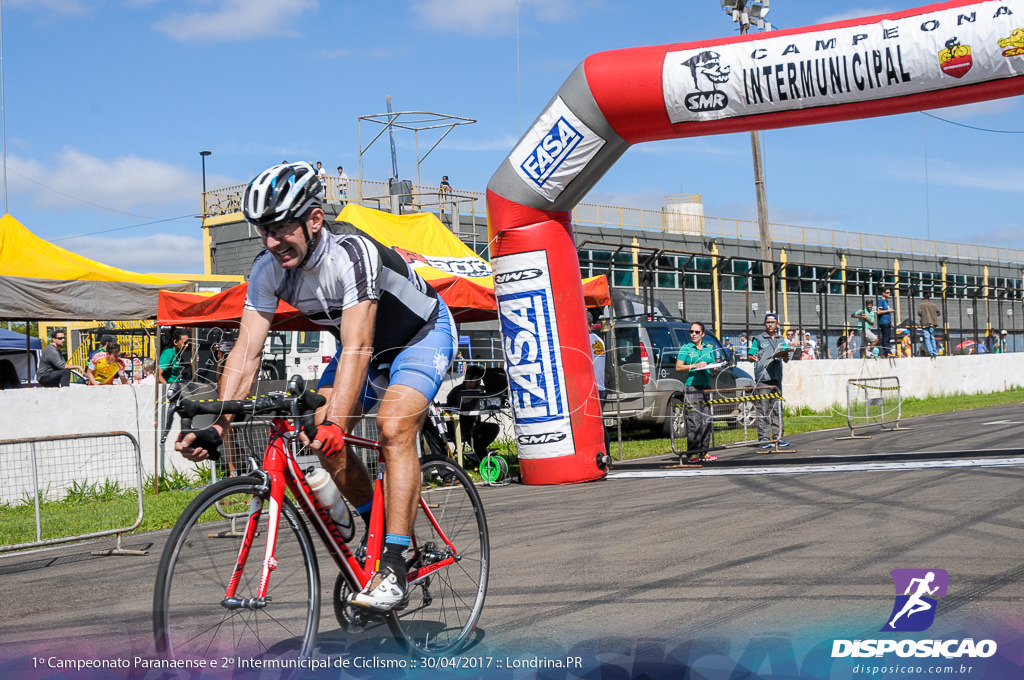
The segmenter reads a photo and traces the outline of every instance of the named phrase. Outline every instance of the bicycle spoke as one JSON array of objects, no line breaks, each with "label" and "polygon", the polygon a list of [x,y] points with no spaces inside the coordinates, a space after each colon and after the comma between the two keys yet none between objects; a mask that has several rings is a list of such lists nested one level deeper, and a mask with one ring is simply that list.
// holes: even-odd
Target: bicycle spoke
[{"label": "bicycle spoke", "polygon": [[[251,479],[233,478],[210,487],[193,502],[173,531],[162,558],[154,601],[154,627],[158,650],[174,658],[213,658],[221,656],[254,658],[306,656],[313,650],[319,613],[319,578],[309,536],[291,503],[284,503],[275,553],[279,566],[271,573],[265,606],[243,606],[230,610],[223,605],[229,579],[234,571],[242,539],[238,537],[216,537],[217,532],[231,521],[222,517],[230,507],[247,517],[252,496],[261,492]],[[261,532],[254,537],[235,595],[240,600],[256,598],[267,534]],[[217,514],[203,514],[218,507]]]},{"label": "bicycle spoke", "polygon": [[422,466],[425,485],[422,497],[445,537],[440,536],[423,510],[418,511],[414,530],[416,551],[414,561],[423,560],[422,566],[437,564],[439,556],[451,553],[443,538],[451,542],[458,555],[457,560],[431,573],[420,582],[411,586],[409,606],[403,611],[392,613],[387,619],[397,635],[416,653],[425,654],[451,653],[463,647],[473,630],[483,605],[488,575],[489,545],[484,514],[476,489],[462,470],[447,459],[427,459]]}]

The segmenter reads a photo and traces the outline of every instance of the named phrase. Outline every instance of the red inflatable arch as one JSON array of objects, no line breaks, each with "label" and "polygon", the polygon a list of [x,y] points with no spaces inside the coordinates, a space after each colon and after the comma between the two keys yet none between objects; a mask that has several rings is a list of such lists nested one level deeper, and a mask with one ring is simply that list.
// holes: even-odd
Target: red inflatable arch
[{"label": "red inflatable arch", "polygon": [[909,112],[1016,95],[1024,92],[1024,0],[952,1],[882,16],[704,42],[609,51],[592,55],[577,67],[490,180],[487,195],[491,251],[507,369],[511,386],[522,478],[527,484],[558,484],[592,480],[604,477],[602,423],[592,370],[579,269],[569,211],[632,144],[653,140],[783,127]]}]

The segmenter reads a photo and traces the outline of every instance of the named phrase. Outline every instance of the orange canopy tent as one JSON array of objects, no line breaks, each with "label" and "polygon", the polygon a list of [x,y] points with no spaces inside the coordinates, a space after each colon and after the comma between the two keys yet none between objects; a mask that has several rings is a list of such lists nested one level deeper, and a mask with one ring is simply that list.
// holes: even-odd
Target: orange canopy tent
[{"label": "orange canopy tent", "polygon": [[[437,290],[451,310],[458,323],[495,319],[497,307],[490,265],[465,245],[432,214],[426,213],[398,216],[349,203],[342,211],[337,220],[348,222],[401,254],[427,282]],[[244,284],[208,297],[199,294],[160,292],[158,323],[164,325],[233,327],[239,324],[247,288]],[[290,305],[281,301],[273,322],[273,328],[283,330],[317,330],[319,326],[308,320]],[[586,307],[604,306],[611,304],[606,277],[600,276],[583,280]]]}]

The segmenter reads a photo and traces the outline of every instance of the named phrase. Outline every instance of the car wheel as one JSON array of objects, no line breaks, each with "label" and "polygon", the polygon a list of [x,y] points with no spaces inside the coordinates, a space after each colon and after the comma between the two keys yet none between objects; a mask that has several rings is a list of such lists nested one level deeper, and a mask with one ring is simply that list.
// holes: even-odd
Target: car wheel
[{"label": "car wheel", "polygon": [[754,402],[744,401],[737,404],[738,408],[735,423],[736,427],[749,429],[756,425],[756,408]]},{"label": "car wheel", "polygon": [[667,404],[664,425],[664,431],[665,435],[671,438],[681,440],[685,439],[686,433],[686,428],[683,405],[684,401],[681,395],[673,395],[669,400]]}]

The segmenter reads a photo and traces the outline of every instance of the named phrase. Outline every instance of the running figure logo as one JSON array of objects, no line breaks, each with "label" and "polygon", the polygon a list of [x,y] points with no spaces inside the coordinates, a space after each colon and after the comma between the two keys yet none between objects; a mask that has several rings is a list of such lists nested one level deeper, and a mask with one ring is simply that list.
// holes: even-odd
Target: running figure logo
[{"label": "running figure logo", "polygon": [[945,597],[948,589],[949,577],[947,571],[940,569],[895,569],[890,572],[893,578],[896,591],[895,603],[890,618],[881,631],[919,632],[928,629],[934,621],[938,598]]}]

